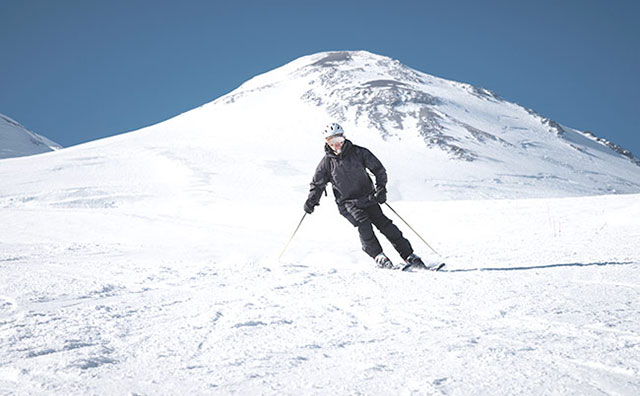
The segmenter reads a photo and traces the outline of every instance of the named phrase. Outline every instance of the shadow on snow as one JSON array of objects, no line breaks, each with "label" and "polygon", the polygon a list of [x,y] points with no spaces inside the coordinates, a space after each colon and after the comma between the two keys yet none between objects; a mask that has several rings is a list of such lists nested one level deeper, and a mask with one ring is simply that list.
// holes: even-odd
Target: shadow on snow
[{"label": "shadow on snow", "polygon": [[611,261],[609,262],[579,263],[552,264],[535,266],[504,267],[490,267],[484,268],[480,267],[476,268],[458,269],[446,270],[442,272],[461,272],[484,271],[515,271],[530,270],[554,268],[567,267],[579,267],[602,266],[627,265],[636,264],[634,261],[620,262]]}]

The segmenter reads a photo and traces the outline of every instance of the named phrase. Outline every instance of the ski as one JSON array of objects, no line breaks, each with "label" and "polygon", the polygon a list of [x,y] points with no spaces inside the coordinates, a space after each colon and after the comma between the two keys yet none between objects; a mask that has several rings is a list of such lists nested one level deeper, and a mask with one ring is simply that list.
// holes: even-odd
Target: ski
[{"label": "ski", "polygon": [[442,269],[446,265],[444,262],[428,266],[423,263],[415,264],[406,263],[402,268],[402,271],[409,272],[410,272],[415,269],[419,270],[438,271]]}]

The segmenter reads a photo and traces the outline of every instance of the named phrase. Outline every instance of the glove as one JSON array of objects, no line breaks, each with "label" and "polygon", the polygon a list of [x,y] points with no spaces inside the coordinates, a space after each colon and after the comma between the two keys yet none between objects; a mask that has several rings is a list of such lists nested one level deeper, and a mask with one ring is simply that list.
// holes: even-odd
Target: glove
[{"label": "glove", "polygon": [[304,204],[304,211],[308,214],[309,214],[313,213],[315,205],[312,204],[310,200],[307,200]]},{"label": "glove", "polygon": [[373,195],[373,200],[380,204],[384,204],[386,202],[387,198],[387,191],[385,187],[381,187],[383,188],[377,188]]}]

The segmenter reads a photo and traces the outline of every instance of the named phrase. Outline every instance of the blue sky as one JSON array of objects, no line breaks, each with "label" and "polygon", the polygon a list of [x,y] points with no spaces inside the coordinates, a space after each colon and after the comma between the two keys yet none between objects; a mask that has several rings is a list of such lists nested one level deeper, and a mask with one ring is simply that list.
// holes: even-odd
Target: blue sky
[{"label": "blue sky", "polygon": [[390,1],[138,1],[0,0],[0,111],[66,147],[154,124],[220,97],[248,79],[304,55],[329,50],[365,50],[395,58],[409,66],[432,75],[481,86],[563,124],[595,133],[640,154],[640,23],[640,1]]}]

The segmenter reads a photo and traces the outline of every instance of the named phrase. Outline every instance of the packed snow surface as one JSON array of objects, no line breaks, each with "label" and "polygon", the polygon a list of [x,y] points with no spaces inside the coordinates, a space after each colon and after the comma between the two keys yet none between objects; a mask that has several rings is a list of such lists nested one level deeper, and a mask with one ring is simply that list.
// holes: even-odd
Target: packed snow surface
[{"label": "packed snow surface", "polygon": [[[640,203],[638,165],[609,147],[567,128],[560,134],[538,129],[539,118],[514,106],[512,115],[531,127],[506,131],[501,138],[513,147],[478,132],[480,126],[458,128],[466,105],[477,118],[492,117],[488,106],[509,106],[487,92],[433,78],[441,90],[436,101],[417,96],[428,107],[455,103],[441,99],[458,88],[465,101],[456,117],[440,109],[440,144],[425,138],[423,127],[393,126],[384,121],[399,115],[375,113],[367,103],[359,116],[343,114],[348,138],[371,149],[388,168],[390,205],[443,256],[433,253],[387,207],[383,208],[426,261],[447,261],[447,272],[406,272],[376,269],[372,260],[361,251],[356,229],[338,214],[330,191],[313,214],[307,216],[281,259],[277,259],[301,218],[310,180],[323,151],[320,131],[326,121],[342,115],[327,100],[348,97],[344,78],[336,91],[311,86],[331,81],[324,72],[378,57],[367,53],[339,53],[308,56],[252,80],[223,98],[163,123],[142,130],[41,155],[0,160],[0,395],[351,394],[388,394],[511,395],[515,394],[640,395]],[[486,138],[487,145],[464,140],[463,130]],[[379,76],[366,87],[386,89],[392,84]],[[396,264],[401,260],[383,239],[384,250]],[[528,137],[527,145],[513,143]]]},{"label": "packed snow surface", "polygon": [[[3,231],[0,247],[0,389],[1,395],[242,394],[406,394],[503,395],[524,394],[637,395],[640,391],[640,247],[640,195],[580,198],[490,201],[392,202],[392,206],[416,228],[446,259],[448,272],[405,272],[375,269],[373,261],[360,251],[357,234],[328,201],[306,220],[280,262],[277,258],[302,213],[287,207],[257,206],[239,219],[234,206],[205,206],[181,216],[155,213],[152,208],[132,211],[79,209],[3,209],[0,213]],[[417,250],[427,260],[439,259],[394,217]],[[385,244],[389,256],[397,263],[399,257]]]}]

